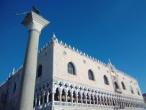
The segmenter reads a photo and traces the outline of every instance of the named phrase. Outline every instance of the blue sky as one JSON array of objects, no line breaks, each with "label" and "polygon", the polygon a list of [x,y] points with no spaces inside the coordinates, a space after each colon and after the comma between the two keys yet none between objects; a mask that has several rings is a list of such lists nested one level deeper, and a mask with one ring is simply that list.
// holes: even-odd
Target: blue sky
[{"label": "blue sky", "polygon": [[53,31],[58,38],[64,41],[89,54],[90,55],[95,57],[106,63],[107,63],[109,58],[110,58],[113,64],[119,69],[123,71],[136,78],[139,82],[142,92],[146,92],[146,29],[146,0],[31,0],[1,0],[0,7],[0,70],[0,84],[7,78],[13,67],[18,68],[23,62],[25,51],[26,44],[28,36],[27,31],[21,24],[24,15],[16,16],[16,13],[20,13],[22,12],[29,11],[34,4],[40,9],[42,15],[46,18],[51,22],[47,28],[42,31],[40,42],[40,47],[42,47],[52,36]]}]

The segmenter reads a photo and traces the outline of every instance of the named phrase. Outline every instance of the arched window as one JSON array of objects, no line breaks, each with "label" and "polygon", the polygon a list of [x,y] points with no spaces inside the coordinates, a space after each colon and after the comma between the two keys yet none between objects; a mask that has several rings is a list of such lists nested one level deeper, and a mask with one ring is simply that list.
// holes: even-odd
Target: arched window
[{"label": "arched window", "polygon": [[134,91],[131,85],[131,93],[134,94]]},{"label": "arched window", "polygon": [[67,100],[69,102],[71,102],[71,91],[70,90],[68,91]]},{"label": "arched window", "polygon": [[119,87],[117,83],[118,82],[114,82],[115,89],[119,89]]},{"label": "arched window", "polygon": [[108,79],[106,75],[104,75],[104,83],[107,85],[109,85],[109,83]]},{"label": "arched window", "polygon": [[83,103],[86,103],[86,96],[84,92],[83,94],[83,99],[82,97]]},{"label": "arched window", "polygon": [[140,93],[138,89],[137,88],[137,93],[140,97]]},{"label": "arched window", "polygon": [[125,91],[126,89],[124,82],[121,82],[122,87]]},{"label": "arched window", "polygon": [[56,92],[54,96],[54,100],[57,101],[61,100],[60,99],[60,95],[59,97],[60,93],[59,95],[59,89],[57,87]]},{"label": "arched window", "polygon": [[73,93],[73,102],[77,102],[77,97],[75,91]]},{"label": "arched window", "polygon": [[62,101],[65,102],[66,100],[66,93],[64,89],[63,88],[62,95]]},{"label": "arched window", "polygon": [[16,89],[16,83],[15,81],[13,88],[13,93],[15,93]]},{"label": "arched window", "polygon": [[68,65],[68,73],[75,75],[76,73],[74,64],[71,62],[69,62]]},{"label": "arched window", "polygon": [[95,80],[94,75],[92,70],[89,70],[88,72],[88,76],[89,80]]},{"label": "arched window", "polygon": [[40,77],[42,74],[42,65],[40,64],[37,69],[37,77]]},{"label": "arched window", "polygon": [[47,103],[47,93],[45,93],[44,99],[44,103]]}]

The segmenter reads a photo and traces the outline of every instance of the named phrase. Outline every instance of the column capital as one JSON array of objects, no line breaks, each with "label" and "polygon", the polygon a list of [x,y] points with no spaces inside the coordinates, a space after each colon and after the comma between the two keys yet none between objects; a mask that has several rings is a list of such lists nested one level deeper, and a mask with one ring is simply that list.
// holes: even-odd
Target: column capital
[{"label": "column capital", "polygon": [[22,24],[30,30],[35,30],[39,32],[45,27],[49,24],[49,21],[48,21],[41,16],[36,13],[32,11],[27,14],[26,15],[23,21],[22,20]]}]

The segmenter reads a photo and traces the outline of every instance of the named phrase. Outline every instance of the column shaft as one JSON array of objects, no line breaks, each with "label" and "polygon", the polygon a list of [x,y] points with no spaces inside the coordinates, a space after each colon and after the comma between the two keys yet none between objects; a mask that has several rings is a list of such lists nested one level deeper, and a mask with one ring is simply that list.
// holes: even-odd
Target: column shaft
[{"label": "column shaft", "polygon": [[29,37],[28,46],[26,52],[25,60],[23,69],[22,80],[22,86],[20,86],[24,88],[21,88],[21,95],[20,106],[20,110],[31,110],[33,107],[33,101],[32,101],[34,98],[34,88],[32,89],[29,88],[35,87],[36,70],[37,64],[37,57],[38,47],[39,37],[40,33],[38,31],[34,30],[30,30],[29,33]]}]

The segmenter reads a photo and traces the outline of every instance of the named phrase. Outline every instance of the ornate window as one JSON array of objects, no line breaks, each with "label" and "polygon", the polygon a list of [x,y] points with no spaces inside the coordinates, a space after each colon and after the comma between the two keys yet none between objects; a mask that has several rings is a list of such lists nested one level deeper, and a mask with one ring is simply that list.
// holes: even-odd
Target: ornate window
[{"label": "ornate window", "polygon": [[60,97],[59,94],[60,96],[59,90],[57,87],[56,92],[54,96],[54,100],[57,101],[61,100],[60,99]]},{"label": "ornate window", "polygon": [[131,85],[131,93],[134,94],[134,91]]},{"label": "ornate window", "polygon": [[65,102],[66,100],[66,93],[64,89],[63,88],[62,95],[62,101]]},{"label": "ornate window", "polygon": [[67,100],[69,102],[71,102],[71,91],[70,90],[68,91]]},{"label": "ornate window", "polygon": [[77,102],[77,97],[75,91],[73,93],[73,102]]},{"label": "ornate window", "polygon": [[137,88],[137,93],[140,97],[140,93],[138,89]]},{"label": "ornate window", "polygon": [[94,75],[92,70],[89,70],[88,72],[88,76],[89,80],[95,80]]},{"label": "ornate window", "polygon": [[121,82],[122,87],[125,91],[126,89],[124,82]]},{"label": "ornate window", "polygon": [[16,83],[15,81],[13,88],[13,93],[15,93],[16,89]]},{"label": "ornate window", "polygon": [[71,62],[69,62],[68,65],[68,73],[75,75],[76,73],[74,64]]},{"label": "ornate window", "polygon": [[39,96],[37,96],[37,104],[35,105],[39,106]]},{"label": "ornate window", "polygon": [[119,89],[119,87],[117,83],[118,82],[114,82],[115,89]]},{"label": "ornate window", "polygon": [[40,105],[44,104],[43,103],[43,96],[41,94],[40,99]]},{"label": "ornate window", "polygon": [[37,77],[40,77],[42,74],[42,65],[40,64],[37,69]]},{"label": "ornate window", "polygon": [[44,103],[47,103],[47,93],[45,93],[44,99]]},{"label": "ornate window", "polygon": [[109,85],[109,83],[108,79],[106,75],[104,75],[103,79],[104,77],[104,83],[107,85]]}]

